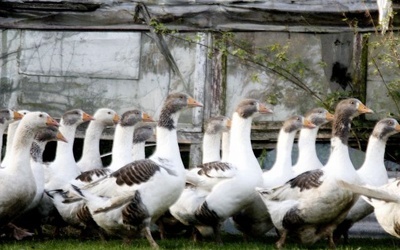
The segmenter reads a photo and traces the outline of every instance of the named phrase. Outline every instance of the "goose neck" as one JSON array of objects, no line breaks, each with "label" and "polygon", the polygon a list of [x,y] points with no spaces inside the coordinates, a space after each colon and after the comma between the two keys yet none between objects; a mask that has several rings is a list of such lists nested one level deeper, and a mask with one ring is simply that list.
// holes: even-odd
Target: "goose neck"
[{"label": "goose neck", "polygon": [[[229,149],[229,162],[234,162],[238,159],[245,160],[245,158],[252,159],[253,157],[256,161],[254,154],[252,150],[251,139],[251,127],[252,121],[251,117],[246,119],[239,116],[239,114],[235,112],[232,117],[231,136],[231,141]],[[244,164],[238,164],[241,166]]]},{"label": "goose neck", "polygon": [[131,126],[124,127],[119,124],[118,124],[115,130],[113,146],[112,147],[112,165],[117,163],[118,164],[122,166],[132,161],[131,152],[132,147],[133,143],[132,140],[134,132],[134,128],[135,127]]},{"label": "goose neck", "polygon": [[39,163],[43,163],[43,153],[45,149],[47,142],[42,142],[34,141],[32,144],[30,151],[31,157],[33,161]]},{"label": "goose neck", "polygon": [[76,128],[78,127],[74,126],[68,125],[63,124],[63,121],[60,121],[61,125],[59,128],[60,133],[66,138],[67,142],[67,143],[59,141],[57,142],[56,157],[57,159],[57,155],[59,157],[73,154],[73,146],[75,138]]},{"label": "goose neck", "polygon": [[275,165],[277,164],[283,168],[288,169],[290,170],[292,166],[292,162],[291,158],[292,150],[293,145],[296,132],[297,131],[295,131],[288,133],[283,130],[285,129],[281,129],[278,136],[277,146],[276,151],[277,149],[277,155]]},{"label": "goose neck", "polygon": [[203,147],[203,157],[202,162],[203,164],[209,162],[215,161],[219,161],[220,159],[220,154],[221,138],[221,134],[219,133],[215,134],[205,133],[204,135],[202,149]]},{"label": "goose neck", "polygon": [[381,140],[374,136],[370,136],[369,141],[367,147],[365,159],[363,166],[365,166],[373,168],[372,170],[378,166],[375,166],[380,164],[367,164],[370,163],[379,163],[384,161],[384,157],[386,144],[386,141]]},{"label": "goose neck", "polygon": [[222,154],[221,161],[226,162],[228,160],[229,156],[230,138],[230,133],[229,131],[227,132],[223,132],[222,137]]},{"label": "goose neck", "polygon": [[8,163],[11,159],[11,154],[13,146],[13,142],[16,131],[20,122],[21,121],[16,121],[14,122],[9,124],[7,132],[7,140],[6,151],[4,156],[3,163],[7,164],[8,166]]},{"label": "goose neck", "polygon": [[102,123],[99,122],[91,121],[86,131],[83,149],[82,158],[82,159],[86,157],[91,158],[100,158],[99,143],[102,133],[105,127]]},{"label": "goose neck", "polygon": [[302,157],[308,157],[312,155],[316,155],[316,149],[315,145],[316,139],[318,133],[318,129],[317,128],[313,129],[302,128],[300,132],[298,143],[299,153],[299,158]]},{"label": "goose neck", "polygon": [[134,143],[132,147],[132,153],[133,161],[145,159],[145,142],[141,142],[139,143]]}]

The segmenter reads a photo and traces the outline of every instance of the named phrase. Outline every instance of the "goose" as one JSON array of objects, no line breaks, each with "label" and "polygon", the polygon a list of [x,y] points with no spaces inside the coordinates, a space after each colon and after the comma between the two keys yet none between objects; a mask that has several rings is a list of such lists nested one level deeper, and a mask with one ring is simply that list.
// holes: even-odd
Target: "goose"
[{"label": "goose", "polygon": [[177,137],[177,123],[182,109],[199,107],[203,106],[185,93],[173,93],[168,96],[163,105],[156,130],[157,135],[155,152],[147,159],[132,162],[119,169],[108,177],[96,183],[80,189],[73,185],[76,194],[85,199],[86,204],[96,223],[108,233],[119,235],[128,240],[134,233],[142,231],[152,247],[157,248],[158,244],[153,239],[150,229],[150,223],[156,221],[178,198],[185,186],[185,169],[180,154]]},{"label": "goose", "polygon": [[228,160],[229,156],[230,137],[230,130],[229,130],[222,132],[222,153],[221,160],[222,162],[226,162]]},{"label": "goose", "polygon": [[232,117],[232,124],[230,133],[231,137],[230,140],[229,157],[227,163],[223,164],[218,163],[216,167],[211,164],[205,165],[199,174],[203,173],[209,176],[211,172],[214,178],[224,177],[224,179],[214,186],[210,192],[203,198],[202,202],[196,201],[201,204],[195,207],[194,215],[191,219],[190,223],[198,228],[203,226],[212,228],[215,236],[216,241],[221,243],[220,232],[221,223],[231,216],[247,206],[256,195],[254,189],[258,185],[262,185],[262,172],[257,160],[254,155],[251,144],[250,136],[252,119],[256,114],[268,114],[273,112],[255,99],[245,99],[239,103]]},{"label": "goose", "polygon": [[3,136],[4,132],[8,125],[15,120],[20,120],[23,116],[23,115],[17,112],[10,109],[4,109],[0,110],[0,160],[2,155]]},{"label": "goose", "polygon": [[94,115],[94,120],[90,121],[90,122],[86,131],[84,142],[82,155],[80,159],[77,164],[81,172],[84,172],[93,169],[99,169],[103,167],[103,164],[101,160],[99,148],[99,144],[102,133],[106,126],[112,126],[117,124],[120,118],[118,114],[113,110],[106,108],[101,108],[96,111]]},{"label": "goose", "polygon": [[[263,179],[263,187],[275,187],[283,184],[287,181],[296,176],[292,168],[292,149],[296,133],[304,127],[311,130],[315,128],[315,125],[309,120],[300,115],[295,115],[285,120],[279,132],[276,147],[277,153],[276,160],[270,170],[264,171],[262,175]],[[273,225],[268,212],[260,196],[256,196],[252,202],[244,209],[232,217],[235,227],[243,233],[246,238],[249,236],[262,236],[273,227]]]},{"label": "goose", "polygon": [[332,150],[328,162],[323,168],[306,172],[290,180],[283,185],[275,188],[257,188],[257,189],[269,211],[273,223],[275,227],[279,232],[280,238],[276,243],[277,248],[282,248],[288,234],[298,239],[302,244],[311,245],[323,237],[328,237],[329,247],[334,248],[333,231],[340,222],[344,220],[347,213],[358,197],[351,192],[339,188],[336,180],[341,179],[353,183],[362,183],[350,160],[347,143],[350,131],[351,122],[354,117],[364,113],[372,113],[372,110],[368,108],[360,101],[354,98],[350,98],[340,101],[336,107],[332,131],[331,146]]},{"label": "goose", "polygon": [[[15,135],[15,133],[20,121],[20,119],[16,119],[8,125],[7,134],[7,136],[6,149],[4,157],[1,163],[1,167],[4,168],[9,165],[9,164],[12,159],[11,154],[13,142],[13,139]],[[17,112],[21,115],[23,116],[30,112],[27,110],[18,110]]]},{"label": "goose", "polygon": [[[104,177],[117,170],[126,164],[132,161],[131,149],[133,144],[132,139],[136,125],[141,121],[149,122],[153,122],[153,119],[146,113],[136,109],[124,112],[119,120],[115,130],[113,147],[112,150],[113,155],[111,165],[105,168],[89,170],[79,174],[68,180],[68,183],[55,189],[49,191],[48,193],[61,217],[70,225],[77,227],[85,226],[92,221],[90,215],[84,206],[84,202],[66,203],[68,204],[63,203],[63,195],[70,186],[69,182],[80,187]],[[109,112],[112,114],[108,114],[109,122],[113,120],[109,119],[114,116],[114,113]],[[85,213],[84,217],[81,213]],[[84,220],[83,218],[88,218]]]},{"label": "goose", "polygon": [[[366,153],[365,160],[362,166],[356,171],[365,185],[378,187],[388,183],[388,176],[384,162],[385,146],[389,137],[399,132],[400,132],[400,125],[394,118],[386,118],[377,122],[369,138]],[[335,239],[339,239],[342,234],[344,239],[347,243],[348,237],[348,231],[354,224],[373,212],[373,207],[368,203],[362,199],[358,199],[355,205],[350,210],[346,218],[337,228],[334,233]]]},{"label": "goose", "polygon": [[0,227],[4,226],[14,219],[31,204],[36,192],[36,186],[34,176],[30,167],[30,149],[36,133],[39,129],[48,126],[60,126],[57,122],[45,112],[30,112],[23,117],[20,121],[20,125],[16,130],[11,151],[12,160],[6,168],[0,170],[0,188],[2,191],[0,194]]},{"label": "goose", "polygon": [[400,198],[399,194],[400,188],[400,179],[396,179],[384,185],[378,187],[365,185],[360,185],[352,184],[342,180],[338,181],[339,186],[345,189],[361,195],[363,195],[360,197],[373,207],[376,218],[381,227],[388,233],[393,236],[400,238]]},{"label": "goose", "polygon": [[[36,193],[31,203],[30,204],[17,219],[14,223],[25,228],[35,228],[40,233],[42,233],[41,227],[41,220],[42,216],[38,214],[38,210],[36,209],[44,194],[44,174],[43,161],[42,157],[45,149],[46,144],[50,141],[60,141],[67,142],[64,136],[59,132],[57,127],[50,126],[39,130],[36,134],[30,150],[31,157],[30,162],[36,185]],[[28,233],[24,233],[22,229],[19,231],[17,239],[21,239],[26,236],[31,236],[32,234]]]},{"label": "goose", "polygon": [[324,108],[316,108],[309,111],[305,116],[305,117],[317,126],[313,129],[305,128],[301,128],[298,142],[299,154],[298,159],[296,163],[293,167],[293,172],[294,170],[296,176],[304,172],[316,169],[322,168],[323,166],[317,155],[315,143],[319,128],[323,125],[333,120],[334,115],[330,113]]},{"label": "goose", "polygon": [[[168,212],[161,217],[157,224],[159,227],[161,238],[165,238],[165,231],[170,231],[184,228],[190,225],[186,218],[188,212],[192,217],[194,214],[194,210],[197,204],[199,203],[194,200],[201,201],[211,189],[221,178],[214,180],[207,175],[199,174],[199,170],[203,174],[203,167],[213,165],[221,160],[220,151],[222,133],[228,133],[231,125],[231,121],[228,117],[219,115],[220,116],[211,117],[207,122],[203,138],[202,149],[203,147],[203,156],[202,160],[203,164],[188,170],[186,174],[186,181],[187,183],[184,190],[178,200],[170,207]],[[194,181],[190,179],[194,177],[195,183],[204,182],[202,183],[208,182],[207,184],[203,184],[201,187],[208,191],[200,190],[196,190],[190,183]],[[173,225],[173,229],[164,230],[169,225]],[[208,185],[208,189],[204,187]],[[226,138],[224,143],[227,143]],[[176,220],[180,222],[179,224]]]},{"label": "goose", "polygon": [[68,184],[70,180],[73,180],[76,176],[80,174],[80,170],[76,162],[74,157],[73,146],[77,127],[83,123],[93,120],[94,118],[90,115],[80,109],[73,109],[65,112],[62,116],[60,120],[60,126],[59,131],[65,138],[68,143],[62,141],[58,141],[57,144],[56,153],[54,161],[48,164],[44,167],[45,179],[45,190],[51,190],[60,188]]}]

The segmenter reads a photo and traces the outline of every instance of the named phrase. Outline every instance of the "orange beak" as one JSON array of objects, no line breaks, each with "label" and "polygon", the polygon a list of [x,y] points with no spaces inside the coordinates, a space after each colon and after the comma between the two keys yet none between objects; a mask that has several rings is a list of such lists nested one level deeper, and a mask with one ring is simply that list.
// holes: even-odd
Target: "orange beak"
[{"label": "orange beak", "polygon": [[260,103],[259,106],[258,112],[261,114],[269,114],[273,113],[273,111],[265,106],[265,105]]},{"label": "orange beak", "polygon": [[52,118],[53,117],[48,116],[47,118],[46,125],[49,126],[54,126],[59,127],[60,125],[57,121]]},{"label": "orange beak", "polygon": [[192,108],[193,107],[203,107],[203,104],[195,100],[194,98],[190,97],[189,97],[187,101],[187,103],[188,107]]},{"label": "orange beak", "polygon": [[94,120],[96,119],[92,116],[84,112],[83,112],[82,116],[82,120],[85,122],[93,120]]},{"label": "orange beak", "polygon": [[400,125],[398,123],[395,128],[396,131],[400,132]]},{"label": "orange beak", "polygon": [[24,115],[16,111],[13,111],[14,120],[18,120],[22,119]]},{"label": "orange beak", "polygon": [[307,128],[312,129],[316,127],[317,126],[310,121],[306,119],[304,119],[303,126],[303,127]]},{"label": "orange beak", "polygon": [[227,123],[227,127],[230,128],[232,126],[232,122],[231,119],[228,119]]},{"label": "orange beak", "polygon": [[329,112],[327,112],[326,115],[326,120],[329,121],[333,121],[334,117],[334,114],[333,114]]},{"label": "orange beak", "polygon": [[63,136],[61,132],[58,132],[56,136],[56,138],[58,141],[62,141],[66,143],[68,143],[67,139]]},{"label": "orange beak", "polygon": [[358,107],[358,111],[360,114],[369,113],[374,113],[374,112],[362,103],[360,103]]},{"label": "orange beak", "polygon": [[153,118],[149,115],[147,113],[143,112],[142,115],[142,120],[145,122],[154,122]]},{"label": "orange beak", "polygon": [[115,114],[113,118],[114,125],[115,124],[117,124],[120,120],[120,118],[118,114]]}]

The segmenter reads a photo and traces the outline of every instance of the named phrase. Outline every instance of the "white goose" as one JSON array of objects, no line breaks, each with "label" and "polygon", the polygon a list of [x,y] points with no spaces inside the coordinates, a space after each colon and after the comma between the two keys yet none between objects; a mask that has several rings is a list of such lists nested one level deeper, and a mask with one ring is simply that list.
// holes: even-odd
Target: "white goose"
[{"label": "white goose", "polygon": [[349,156],[347,143],[352,119],[362,113],[369,113],[373,112],[358,100],[353,98],[340,101],[336,108],[333,124],[331,144],[332,150],[330,157],[326,165],[321,169],[306,172],[289,181],[285,185],[272,189],[258,189],[270,213],[273,222],[280,234],[280,238],[276,244],[279,249],[284,245],[287,235],[290,235],[298,239],[301,243],[309,245],[314,243],[324,237],[328,237],[330,248],[336,247],[333,238],[333,231],[340,222],[343,221],[347,213],[358,197],[351,192],[339,188],[337,184],[336,180],[341,179],[353,183],[360,183],[361,181],[356,172],[352,164]]},{"label": "white goose", "polygon": [[322,168],[323,166],[317,155],[316,148],[315,144],[319,128],[323,125],[333,120],[334,115],[330,113],[324,108],[315,108],[310,111],[304,116],[310,121],[317,126],[313,129],[301,128],[298,142],[299,154],[298,159],[296,163],[293,167],[293,172],[294,170],[296,176],[304,172],[316,169]]},{"label": "white goose", "polygon": [[[1,163],[1,167],[4,168],[9,165],[9,164],[12,159],[11,154],[14,136],[20,121],[20,119],[17,119],[10,123],[7,130],[7,136],[6,149],[4,157]],[[21,115],[23,116],[30,112],[27,110],[18,110],[17,112]]]},{"label": "white goose", "polygon": [[106,108],[101,108],[96,111],[94,115],[94,119],[90,122],[86,131],[85,136],[82,155],[80,159],[77,164],[81,172],[84,172],[93,169],[99,169],[103,167],[100,155],[99,143],[103,130],[108,126],[112,126],[118,123],[120,118],[117,113],[113,110]]},{"label": "white goose", "polygon": [[216,117],[211,117],[208,121],[204,135],[203,140],[202,149],[203,155],[202,160],[202,164],[215,161],[220,161],[221,159],[220,153],[221,149],[221,138],[223,132],[228,132],[231,125],[230,119],[224,116],[214,116]]},{"label": "white goose", "polygon": [[[388,183],[388,174],[384,162],[384,158],[386,143],[390,136],[400,132],[400,125],[395,119],[389,118],[385,118],[376,123],[369,140],[363,165],[356,171],[365,185],[379,187]],[[346,218],[338,227],[334,233],[336,239],[343,235],[346,242],[348,239],[348,231],[354,224],[373,212],[373,207],[362,199],[358,199],[355,205],[350,210]]]},{"label": "white goose", "polygon": [[111,163],[108,167],[104,168],[97,168],[83,172],[79,175],[77,175],[75,179],[83,183],[74,183],[74,185],[78,185],[80,187],[104,177],[117,170],[127,164],[133,161],[131,151],[133,144],[132,138],[134,134],[135,128],[138,123],[142,121],[147,122],[154,122],[154,120],[146,113],[139,110],[130,110],[123,113],[119,122],[117,123],[114,135],[114,139],[112,149],[112,159]]},{"label": "white goose", "polygon": [[[292,168],[292,149],[296,133],[304,127],[308,129],[312,129],[316,127],[312,122],[299,115],[295,115],[287,119],[284,123],[279,132],[276,149],[277,153],[275,162],[271,169],[263,172],[262,176],[263,178],[263,187],[275,187],[283,184],[287,181],[296,176]],[[236,227],[247,236],[262,236],[273,227],[272,221],[263,201],[260,196],[256,196],[252,202],[243,210],[233,216],[232,218]]]},{"label": "white goose", "polygon": [[60,125],[46,113],[42,112],[31,112],[22,118],[15,134],[11,154],[12,160],[6,168],[0,170],[0,190],[3,190],[0,194],[0,227],[4,226],[16,217],[29,206],[35,195],[36,191],[36,186],[34,177],[30,165],[30,149],[35,135],[39,128],[42,128],[51,125],[56,126]]},{"label": "white goose", "polygon": [[76,162],[74,157],[73,146],[77,127],[83,123],[93,120],[94,118],[83,111],[79,109],[74,109],[68,111],[64,113],[60,120],[60,126],[59,131],[65,138],[68,143],[61,141],[57,142],[56,154],[54,161],[44,167],[45,177],[45,189],[48,190],[59,189],[66,185],[78,175],[80,174],[80,170]]},{"label": "white goose", "polygon": [[362,186],[348,183],[344,181],[339,181],[339,185],[343,188],[347,189],[355,193],[362,195],[361,197],[367,202],[374,208],[374,212],[378,222],[383,229],[388,233],[400,239],[400,198],[399,194],[400,188],[400,179],[397,179],[384,185],[379,187],[367,186]]},{"label": "white goose", "polygon": [[[255,195],[254,188],[258,185],[262,185],[262,172],[257,160],[254,155],[251,144],[250,135],[253,116],[260,114],[267,114],[273,112],[254,99],[246,99],[239,103],[233,115],[231,129],[230,133],[231,137],[228,162],[223,165],[219,163],[217,167],[213,167],[211,163],[204,167],[203,172],[208,176],[207,172],[211,172],[218,173],[225,178],[214,186],[211,191],[197,208],[194,213],[194,220],[189,223],[199,226],[203,226],[212,227],[216,237],[216,241],[221,242],[220,233],[220,227],[222,222],[248,205],[254,199]],[[226,173],[231,176],[227,178]]]},{"label": "white goose", "polygon": [[20,120],[23,116],[23,115],[17,112],[10,109],[3,109],[1,110],[0,111],[0,158],[1,160],[2,153],[3,139],[3,135],[5,131],[9,124],[15,120]]},{"label": "white goose", "polygon": [[[95,185],[91,185],[85,190],[81,190],[77,189],[79,194],[86,199],[86,203],[93,217],[97,224],[109,233],[117,234],[127,239],[137,232],[143,232],[152,247],[158,247],[157,243],[153,240],[150,230],[150,223],[155,220],[160,216],[177,200],[185,185],[185,169],[180,154],[177,138],[177,134],[176,130],[178,119],[181,111],[186,108],[203,106],[187,95],[182,93],[175,93],[168,96],[163,105],[157,127],[157,145],[154,154],[147,159],[133,162],[123,167]],[[126,205],[122,205],[125,201]],[[117,205],[113,204],[115,201]]]}]

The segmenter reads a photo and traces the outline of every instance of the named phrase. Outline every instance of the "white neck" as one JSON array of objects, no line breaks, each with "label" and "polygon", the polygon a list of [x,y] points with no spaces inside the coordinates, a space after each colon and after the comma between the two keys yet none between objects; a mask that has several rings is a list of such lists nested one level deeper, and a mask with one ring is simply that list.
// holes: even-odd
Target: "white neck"
[{"label": "white neck", "polygon": [[[86,131],[84,142],[83,151],[81,159],[80,158],[79,163],[86,164],[86,162],[93,164],[93,167],[98,167],[102,165],[99,147],[100,139],[103,131],[105,127],[101,122],[91,121]],[[86,167],[84,166],[80,166],[84,168]],[[89,167],[91,166],[86,166]]]},{"label": "white neck", "polygon": [[298,143],[298,147],[299,153],[298,159],[294,167],[295,167],[296,171],[304,172],[309,170],[321,168],[323,166],[319,159],[317,155],[316,148],[316,139],[318,132],[318,128],[313,129],[303,128],[300,132]]},{"label": "white neck", "polygon": [[222,156],[221,160],[222,162],[226,162],[228,160],[229,156],[230,138],[230,133],[228,130],[227,132],[223,132],[222,137]]},{"label": "white neck", "polygon": [[61,125],[59,128],[60,133],[64,136],[67,141],[67,143],[61,141],[57,141],[56,157],[55,160],[56,161],[59,159],[65,159],[66,157],[70,158],[70,157],[74,158],[73,151],[73,146],[75,138],[75,135],[77,127],[76,125],[66,125],[62,119],[61,119],[60,123]]},{"label": "white neck", "polygon": [[[157,136],[156,141],[156,149],[152,157],[156,157],[173,160],[178,164],[184,169],[184,166],[181,158],[180,153],[178,142],[176,129],[169,130],[163,127],[157,126],[156,131]],[[179,113],[176,113],[172,115],[175,127],[177,126],[177,121],[179,117]]]},{"label": "white neck", "polygon": [[[331,152],[327,164],[323,167],[324,171],[328,171],[331,174],[344,180],[346,180],[346,176],[355,177],[353,176],[357,175],[349,156],[349,149],[347,145],[343,144],[340,138],[336,137],[331,138]],[[354,180],[349,180],[352,181]]]},{"label": "white neck", "polygon": [[34,139],[35,131],[30,127],[22,120],[20,124],[15,132],[15,134],[12,145],[11,153],[12,161],[7,165],[6,170],[14,173],[18,173],[22,179],[28,178],[28,180],[34,181],[32,171],[30,165],[30,150],[32,143]]},{"label": "white neck", "polygon": [[235,164],[238,168],[242,168],[246,169],[248,167],[253,166],[257,166],[260,168],[256,158],[252,149],[251,140],[251,131],[252,117],[245,119],[239,116],[239,114],[235,112],[232,118],[231,135],[231,139],[229,150],[229,158],[228,162]]},{"label": "white neck", "polygon": [[15,134],[17,129],[20,122],[20,120],[18,121],[14,121],[13,123],[9,124],[7,132],[7,142],[5,155],[1,165],[3,166],[7,166],[12,159],[11,158],[12,147]]},{"label": "white neck", "polygon": [[145,159],[145,142],[141,142],[139,143],[134,143],[132,149],[132,153],[133,161]]},{"label": "white neck", "polygon": [[128,163],[132,162],[132,156],[131,151],[133,144],[132,140],[135,128],[134,126],[128,126],[124,127],[118,124],[115,130],[114,139],[112,149],[112,161],[110,167],[111,168],[116,170],[122,167]]},{"label": "white neck", "polygon": [[203,147],[203,155],[202,162],[203,164],[208,162],[219,161],[221,160],[220,155],[221,137],[221,133],[213,134],[205,133],[204,135],[202,149]]},{"label": "white neck", "polygon": [[281,128],[279,134],[277,144],[277,149],[276,147],[277,153],[276,160],[274,164],[272,169],[277,170],[284,172],[290,172],[292,167],[292,159],[291,157],[293,144],[294,142],[294,138],[297,131],[294,131],[289,133],[285,132],[283,128]]},{"label": "white neck", "polygon": [[363,177],[375,179],[380,179],[376,181],[382,181],[382,184],[387,182],[387,171],[384,164],[384,158],[386,143],[386,141],[380,140],[374,136],[370,136],[366,152],[365,160],[362,166],[357,172]]}]

